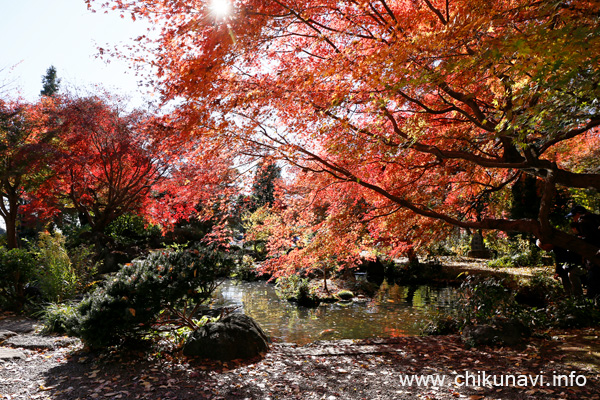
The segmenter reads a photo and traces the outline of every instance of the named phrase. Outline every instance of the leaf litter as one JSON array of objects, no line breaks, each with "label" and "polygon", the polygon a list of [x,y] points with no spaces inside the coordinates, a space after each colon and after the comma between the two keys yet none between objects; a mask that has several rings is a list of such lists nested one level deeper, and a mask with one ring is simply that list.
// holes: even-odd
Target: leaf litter
[{"label": "leaf litter", "polygon": [[[545,339],[535,338],[519,347],[470,349],[465,347],[458,336],[406,337],[387,339],[317,342],[304,346],[275,343],[263,358],[244,361],[214,362],[185,358],[176,353],[119,352],[101,355],[90,353],[79,344],[47,351],[24,350],[27,356],[24,360],[2,361],[0,365],[0,399],[58,399],[62,400],[91,399],[333,399],[467,399],[471,400],[494,399],[595,399],[600,397],[600,359],[597,355],[600,342],[591,329],[568,333],[576,336],[567,338],[559,334]],[[562,386],[533,385],[500,387],[487,384],[469,385],[458,377],[466,373],[494,375],[510,374],[536,376],[542,374],[549,380],[555,374],[585,376],[587,384]],[[402,385],[402,377],[414,375],[443,375],[448,379],[443,386]]]}]

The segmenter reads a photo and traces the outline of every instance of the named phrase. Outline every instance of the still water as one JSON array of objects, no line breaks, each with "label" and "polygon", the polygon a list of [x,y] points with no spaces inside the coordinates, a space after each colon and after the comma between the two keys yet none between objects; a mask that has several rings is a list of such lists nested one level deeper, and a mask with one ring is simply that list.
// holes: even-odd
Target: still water
[{"label": "still water", "polygon": [[428,320],[428,316],[437,310],[450,307],[457,296],[455,288],[423,286],[401,286],[384,282],[374,297],[365,302],[323,304],[314,309],[300,307],[277,296],[274,285],[263,282],[244,282],[226,281],[217,290],[211,307],[239,307],[238,311],[242,312],[254,318],[274,342],[286,342],[304,344],[318,340],[345,339],[360,339],[374,337],[393,337],[419,334],[419,328]]}]

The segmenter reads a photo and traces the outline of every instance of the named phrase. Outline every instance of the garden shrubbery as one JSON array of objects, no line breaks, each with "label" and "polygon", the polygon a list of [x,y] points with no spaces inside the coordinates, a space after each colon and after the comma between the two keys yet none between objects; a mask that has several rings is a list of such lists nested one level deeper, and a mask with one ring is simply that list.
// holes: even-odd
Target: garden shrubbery
[{"label": "garden shrubbery", "polygon": [[35,280],[37,263],[34,253],[24,249],[13,249],[9,250],[4,247],[0,247],[0,275],[3,279],[0,279],[0,306],[7,309],[21,311],[27,300],[27,293],[26,288]]},{"label": "garden shrubbery", "polygon": [[319,298],[310,287],[310,281],[308,278],[304,278],[297,275],[292,275],[285,277],[279,277],[277,280],[276,289],[279,296],[289,301],[297,302],[297,304],[301,306],[312,307],[318,306],[320,302]]},{"label": "garden shrubbery", "polygon": [[9,250],[0,246],[0,274],[3,278],[0,282],[0,307],[19,312],[25,310],[31,312],[45,302],[59,302],[70,299],[85,290],[95,273],[95,266],[91,261],[90,250],[81,246],[69,255],[65,245],[65,238],[58,232],[53,233],[41,232],[37,241],[24,248]]},{"label": "garden shrubbery", "polygon": [[218,279],[232,264],[230,257],[216,249],[204,248],[173,251],[161,251],[153,253],[143,260],[127,264],[103,285],[84,298],[77,308],[77,315],[68,328],[70,332],[80,337],[88,345],[93,348],[103,348],[124,343],[129,339],[138,339],[151,330],[161,314],[166,310],[173,316],[179,319],[179,326],[192,323],[192,313],[187,311],[208,300],[218,285]]},{"label": "garden shrubbery", "polygon": [[[533,277],[527,284],[517,287],[514,282],[509,282],[494,278],[468,277],[461,286],[459,298],[451,311],[445,311],[433,316],[432,321],[422,330],[427,334],[446,334],[459,332],[465,327],[471,325],[485,324],[498,318],[514,321],[520,323],[533,330],[554,327],[581,327],[592,326],[600,324],[600,311],[591,300],[583,298],[578,299],[567,297],[561,292],[559,286],[550,279],[541,275]],[[541,303],[537,306],[518,301],[525,294],[535,297]]]}]

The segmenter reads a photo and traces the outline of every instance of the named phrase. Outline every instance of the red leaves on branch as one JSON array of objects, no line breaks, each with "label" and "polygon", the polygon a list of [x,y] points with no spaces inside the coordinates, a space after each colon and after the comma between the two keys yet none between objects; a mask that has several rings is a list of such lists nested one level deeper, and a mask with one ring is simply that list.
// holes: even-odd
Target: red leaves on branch
[{"label": "red leaves on branch", "polygon": [[[600,122],[597,111],[600,35],[597,18],[600,6],[595,0],[572,3],[517,0],[490,2],[472,0],[440,1],[401,0],[364,2],[319,0],[308,2],[247,0],[236,2],[232,15],[219,19],[211,14],[208,2],[146,1],[131,0],[108,3],[151,19],[161,30],[160,34],[141,43],[136,57],[148,56],[158,69],[158,84],[164,99],[179,101],[178,117],[187,132],[222,145],[239,156],[271,156],[286,162],[295,187],[303,186],[304,198],[319,199],[339,226],[327,234],[334,239],[342,231],[351,242],[355,233],[349,207],[335,207],[334,187],[351,204],[364,203],[367,211],[360,217],[373,241],[415,242],[443,235],[437,221],[470,229],[492,229],[529,233],[592,258],[598,249],[550,226],[548,219],[556,186],[600,189],[600,174],[574,167],[586,154],[572,151],[577,140],[585,140],[597,147]],[[543,199],[537,220],[509,220],[502,213],[509,189],[518,175],[524,172],[539,179]]]}]

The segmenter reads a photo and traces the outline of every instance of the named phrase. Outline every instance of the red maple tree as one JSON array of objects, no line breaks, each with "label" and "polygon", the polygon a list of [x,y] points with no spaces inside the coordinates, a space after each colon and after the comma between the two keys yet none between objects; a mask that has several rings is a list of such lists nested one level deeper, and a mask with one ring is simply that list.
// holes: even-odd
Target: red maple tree
[{"label": "red maple tree", "polygon": [[37,188],[49,174],[47,163],[52,154],[52,143],[55,138],[55,132],[48,126],[48,112],[53,106],[53,101],[49,99],[42,99],[36,105],[19,101],[6,101],[0,100],[0,215],[4,220],[7,236],[7,247],[10,249],[19,247],[17,232],[18,223],[23,219],[25,211],[24,207],[28,201],[29,194]]},{"label": "red maple tree", "polygon": [[[221,142],[240,155],[276,157],[289,163],[296,186],[305,187],[305,199],[325,199],[331,214],[339,216],[326,233],[334,241],[353,233],[350,210],[358,202],[364,203],[363,221],[378,221],[369,227],[371,235],[401,242],[434,236],[440,222],[469,229],[488,229],[531,233],[546,242],[567,247],[589,258],[596,258],[598,248],[552,226],[548,219],[557,186],[600,189],[600,174],[592,168],[577,167],[586,152],[576,152],[578,143],[588,142],[588,149],[598,149],[600,117],[598,110],[600,51],[599,2],[508,0],[489,2],[477,0],[411,0],[343,1],[237,0],[233,13],[225,17],[212,14],[208,2],[118,0],[106,4],[153,20],[161,31],[140,40],[134,58],[149,60],[159,71],[155,80],[165,100],[179,100],[178,118],[186,122],[187,129]],[[497,200],[506,196],[509,186],[524,172],[540,181],[541,203],[536,219],[509,219]],[[343,201],[333,193],[344,192]]]}]

